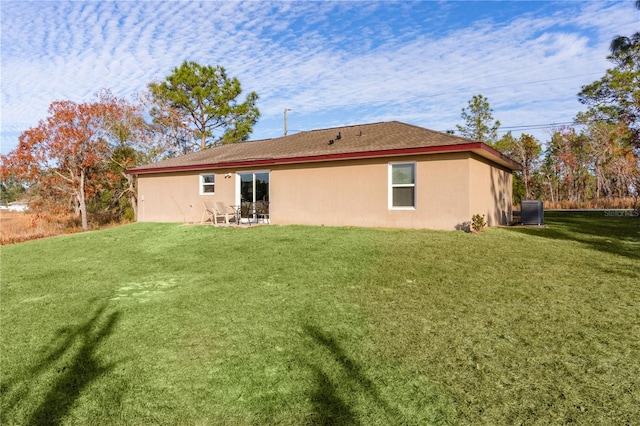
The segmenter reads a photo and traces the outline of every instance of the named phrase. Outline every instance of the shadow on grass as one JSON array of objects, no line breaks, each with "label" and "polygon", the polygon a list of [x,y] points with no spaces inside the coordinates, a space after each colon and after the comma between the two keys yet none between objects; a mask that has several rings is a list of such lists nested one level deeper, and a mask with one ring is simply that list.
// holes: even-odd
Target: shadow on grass
[{"label": "shadow on grass", "polygon": [[366,375],[360,366],[351,358],[347,354],[335,339],[317,327],[306,325],[305,331],[319,347],[325,350],[331,361],[336,363],[341,367],[339,371],[329,371],[318,364],[309,366],[315,376],[316,382],[316,387],[311,396],[317,416],[313,424],[333,425],[337,424],[346,425],[357,425],[361,423],[349,402],[342,396],[347,389],[352,389],[360,395],[354,395],[354,399],[361,399],[363,395],[370,403],[383,411],[386,417],[397,421],[401,420],[400,413],[386,402],[380,394],[376,386]]},{"label": "shadow on grass", "polygon": [[535,228],[517,227],[509,228],[514,232],[557,240],[575,241],[586,245],[596,250],[629,258],[633,260],[640,260],[640,219],[633,217],[606,217],[603,212],[550,212],[545,214],[545,218],[548,228]]},{"label": "shadow on grass", "polygon": [[[38,381],[43,381],[39,377],[49,373],[54,373],[54,377],[48,389],[43,391],[44,396],[41,401],[32,412],[27,423],[34,425],[57,425],[63,422],[70,409],[86,387],[100,377],[114,368],[114,364],[102,365],[97,358],[96,351],[101,342],[110,335],[119,319],[120,314],[116,312],[106,313],[106,304],[101,304],[86,321],[77,325],[64,327],[59,329],[51,346],[43,358],[23,375],[19,381],[24,383],[30,387]],[[14,390],[11,400],[7,405],[12,408],[19,404],[24,404],[29,392],[36,394],[38,389],[26,389]],[[11,391],[12,386],[8,384],[3,384],[3,393]],[[2,416],[4,422],[6,413]]]}]

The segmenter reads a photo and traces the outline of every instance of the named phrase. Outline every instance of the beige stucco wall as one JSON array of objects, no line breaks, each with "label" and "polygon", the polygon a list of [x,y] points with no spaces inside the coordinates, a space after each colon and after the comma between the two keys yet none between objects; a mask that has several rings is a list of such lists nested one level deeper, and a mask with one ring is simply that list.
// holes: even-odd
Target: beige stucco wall
[{"label": "beige stucco wall", "polygon": [[[321,163],[310,165],[281,166],[271,171],[271,210],[273,223],[339,226],[390,227],[415,228],[452,229],[459,221],[464,221],[468,211],[468,154],[442,154],[414,157],[397,157],[390,161],[386,159],[352,160],[334,162],[330,165]],[[416,209],[389,209],[389,162],[414,162],[416,166]]]},{"label": "beige stucco wall", "polygon": [[[502,203],[502,194],[507,194],[507,202],[511,199],[511,173],[493,167],[481,158],[468,153],[448,153],[386,159],[364,159],[276,166],[256,169],[270,172],[270,202],[271,224],[304,224],[313,225],[453,229],[469,220],[474,213],[487,214],[492,225],[498,224],[502,209],[511,203]],[[203,209],[202,200],[223,201],[227,204],[237,204],[237,188],[239,184],[236,172],[250,170],[215,170],[215,195],[199,195],[199,175],[208,171],[139,175],[140,221],[199,222]],[[414,162],[416,166],[416,209],[398,210],[389,208],[389,162]],[[233,174],[230,178],[224,178],[227,173]]]},{"label": "beige stucco wall", "polygon": [[495,165],[483,158],[472,154],[470,165],[470,174],[472,178],[470,182],[470,215],[483,214],[488,225],[492,226],[508,224],[511,220],[512,214],[512,173],[508,170]]},{"label": "beige stucco wall", "polygon": [[[138,190],[139,204],[138,221],[147,222],[176,222],[191,223],[200,221],[204,209],[203,201],[229,201],[229,204],[233,204],[235,187],[235,177],[225,178],[226,170],[183,172],[142,175],[138,177]],[[200,174],[211,174],[215,174],[215,194],[200,195]]]}]

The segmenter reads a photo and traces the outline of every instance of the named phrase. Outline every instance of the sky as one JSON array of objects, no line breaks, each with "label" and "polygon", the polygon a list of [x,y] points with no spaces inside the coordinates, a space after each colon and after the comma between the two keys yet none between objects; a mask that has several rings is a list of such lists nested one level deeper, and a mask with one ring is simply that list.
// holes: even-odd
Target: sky
[{"label": "sky", "polygon": [[462,123],[461,112],[474,95],[481,94],[489,100],[494,118],[501,121],[500,131],[532,134],[542,142],[549,140],[553,126],[569,124],[583,107],[576,98],[582,86],[601,78],[612,65],[607,60],[609,42],[617,35],[629,35],[640,30],[640,14],[632,0],[512,1],[202,1],[70,1],[4,1],[0,2],[0,152],[5,154],[16,148],[20,134],[47,117],[48,106],[54,101],[90,102],[101,89],[110,89],[114,95],[131,99],[153,81],[161,81],[185,60],[225,68],[229,76],[239,78],[244,94],[256,91],[261,116],[249,140],[282,137],[286,108],[289,133],[342,126],[396,120],[439,131],[453,130]]}]

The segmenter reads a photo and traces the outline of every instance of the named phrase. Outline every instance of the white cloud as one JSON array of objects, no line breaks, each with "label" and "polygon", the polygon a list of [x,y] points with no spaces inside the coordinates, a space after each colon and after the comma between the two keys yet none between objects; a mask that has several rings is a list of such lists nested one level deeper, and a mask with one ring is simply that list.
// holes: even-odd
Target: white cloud
[{"label": "white cloud", "polygon": [[[238,77],[246,91],[258,91],[262,117],[253,134],[257,138],[278,136],[281,132],[283,108],[292,108],[289,128],[306,129],[373,121],[402,120],[438,130],[452,129],[460,120],[460,110],[474,94],[482,93],[489,98],[496,117],[506,126],[568,121],[581,109],[575,97],[581,86],[604,75],[608,45],[613,35],[637,32],[637,13],[631,4],[598,2],[530,3],[531,10],[507,20],[487,17],[476,21],[462,14],[465,9],[456,3],[320,2],[29,2],[7,1],[2,6],[2,153],[14,148],[18,134],[45,117],[49,103],[55,100],[89,101],[101,88],[111,88],[115,95],[126,96],[143,90],[150,81],[163,78],[184,60],[224,65],[230,75]],[[462,19],[471,19],[466,27],[459,25]]]}]

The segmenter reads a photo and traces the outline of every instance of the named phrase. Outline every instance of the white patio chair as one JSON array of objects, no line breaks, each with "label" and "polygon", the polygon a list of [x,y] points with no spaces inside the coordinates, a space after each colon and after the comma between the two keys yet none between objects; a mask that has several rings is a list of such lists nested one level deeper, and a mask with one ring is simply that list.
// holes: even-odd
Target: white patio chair
[{"label": "white patio chair", "polygon": [[235,211],[232,207],[228,206],[223,202],[221,201],[217,201],[216,204],[216,215],[219,217],[224,217],[226,222],[224,223],[229,224],[230,220],[233,219],[235,220]]},{"label": "white patio chair", "polygon": [[201,224],[203,224],[209,221],[212,224],[217,224],[216,217],[216,212],[213,206],[211,205],[207,202],[203,201],[204,210],[201,216]]}]

